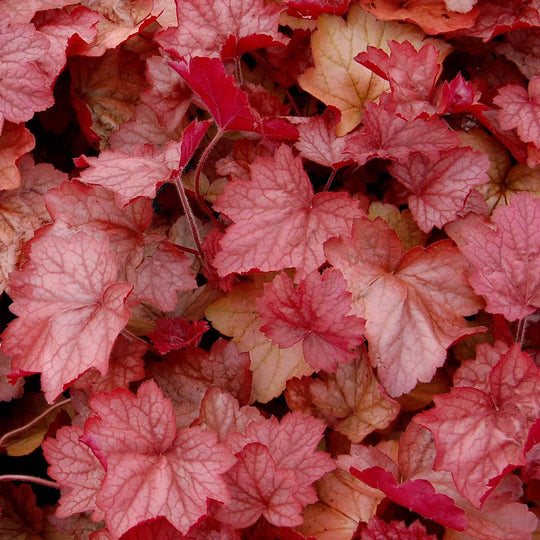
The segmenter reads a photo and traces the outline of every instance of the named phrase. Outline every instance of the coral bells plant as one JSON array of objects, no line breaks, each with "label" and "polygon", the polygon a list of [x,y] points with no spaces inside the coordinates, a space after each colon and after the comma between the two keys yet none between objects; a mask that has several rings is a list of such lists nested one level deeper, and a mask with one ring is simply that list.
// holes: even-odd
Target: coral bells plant
[{"label": "coral bells plant", "polygon": [[515,0],[436,0],[411,2],[348,0],[71,0],[22,2],[0,1],[0,538],[74,538],[98,540],[227,538],[233,540],[534,539],[540,531],[540,3]]}]

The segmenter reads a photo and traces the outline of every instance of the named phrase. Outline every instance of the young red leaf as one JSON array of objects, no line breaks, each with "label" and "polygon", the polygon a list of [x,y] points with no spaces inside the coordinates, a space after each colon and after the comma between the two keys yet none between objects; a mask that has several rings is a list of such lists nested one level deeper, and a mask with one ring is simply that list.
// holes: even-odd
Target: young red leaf
[{"label": "young red leaf", "polygon": [[218,443],[214,434],[197,427],[177,431],[172,404],[162,393],[153,381],[147,381],[140,386],[137,396],[122,388],[107,394],[99,394],[92,398],[90,404],[95,414],[85,423],[83,440],[106,467],[106,474],[97,499],[98,506],[104,511],[107,528],[117,537],[140,522],[161,516],[165,517],[183,534],[206,513],[208,498],[223,501],[228,500],[228,492],[222,476],[234,462],[231,452]]},{"label": "young red leaf", "polygon": [[420,479],[414,480],[408,480],[399,484],[391,473],[379,467],[373,467],[359,471],[353,467],[350,471],[353,475],[369,485],[384,492],[386,496],[395,502],[427,518],[435,521],[453,529],[462,531],[466,528],[467,522],[464,511],[456,506],[451,498],[443,494],[436,493],[434,488],[428,481]]},{"label": "young red leaf", "polygon": [[493,102],[501,108],[498,112],[498,119],[502,129],[507,130],[516,128],[518,134],[522,141],[540,146],[540,77],[535,77],[529,82],[528,91],[523,87],[515,85],[508,85],[498,90],[498,95],[494,97]]},{"label": "young red leaf", "polygon": [[394,521],[387,523],[376,517],[370,520],[368,524],[362,527],[362,540],[436,540],[436,536],[427,534],[424,526],[418,521],[413,522],[408,527],[404,522]]},{"label": "young red leaf", "polygon": [[363,119],[363,126],[359,131],[350,137],[346,147],[346,153],[352,155],[360,165],[375,157],[400,161],[405,161],[412,152],[416,152],[428,154],[441,152],[460,145],[459,137],[444,121],[437,118],[418,118],[408,121],[398,115],[388,111],[383,106],[368,102],[366,108]]},{"label": "young red leaf", "polygon": [[207,1],[195,0],[176,1],[178,20],[187,22],[159,33],[156,39],[163,48],[174,51],[178,57],[213,57],[220,56],[224,59],[235,57],[259,48],[286,43],[286,37],[278,32],[279,17],[284,8],[279,4],[266,4],[261,0],[213,0]]},{"label": "young red leaf", "polygon": [[97,521],[101,521],[104,513],[96,507],[96,498],[105,475],[105,470],[88,446],[80,441],[83,431],[82,427],[73,425],[63,427],[57,431],[54,438],[47,438],[42,444],[43,453],[50,466],[47,473],[61,485],[61,495],[58,507],[56,511],[56,516],[63,518],[79,512],[93,512],[92,516]]},{"label": "young red leaf", "polygon": [[[414,247],[404,254],[402,245],[397,236],[380,217],[373,221],[363,218],[356,221],[350,238],[331,239],[324,245],[328,261],[343,273],[353,294],[353,309],[357,315],[366,319],[366,331],[371,359],[385,388],[393,397],[408,392],[420,381],[429,382],[446,358],[446,349],[461,337],[483,330],[469,326],[462,316],[474,314],[482,304],[470,287],[465,275],[467,264],[457,248],[449,241],[440,241],[426,248]],[[419,358],[418,350],[423,350]]]},{"label": "young red leaf", "polygon": [[321,275],[318,271],[314,270],[301,280],[295,290],[292,280],[285,274],[278,275],[271,284],[265,284],[263,297],[257,300],[257,307],[263,323],[261,331],[275,343],[284,348],[290,347],[301,340],[305,361],[316,371],[335,371],[338,364],[350,362],[357,354],[353,349],[363,342],[364,321],[350,314],[352,297],[346,289],[347,283],[339,271],[334,269],[329,269]]},{"label": "young red leaf", "polygon": [[322,419],[330,427],[349,438],[354,443],[359,443],[374,430],[385,429],[397,415],[400,410],[399,404],[388,397],[376,379],[369,364],[368,355],[364,352],[350,363],[339,365],[335,374],[322,373],[319,380],[310,377],[294,378],[288,381],[286,396],[288,407],[294,411],[299,411]]},{"label": "young red leaf", "polygon": [[21,187],[21,174],[17,166],[18,162],[22,156],[33,149],[35,145],[35,138],[27,128],[22,124],[13,124],[10,122],[5,122],[2,129],[0,126],[0,170],[1,174],[0,185],[0,190],[13,190]]},{"label": "young red leaf", "polygon": [[486,183],[489,179],[487,173],[490,167],[490,161],[486,155],[467,148],[454,148],[432,157],[426,154],[414,153],[410,155],[408,160],[402,163],[392,163],[389,168],[389,173],[411,192],[408,197],[408,205],[419,227],[425,232],[429,232],[434,227],[440,227],[455,219],[464,209],[468,195],[475,186]]},{"label": "young red leaf", "polygon": [[132,285],[116,282],[117,270],[115,258],[108,243],[96,240],[84,233],[77,233],[66,239],[45,233],[29,244],[29,259],[21,270],[10,275],[10,294],[13,300],[10,310],[19,317],[11,322],[3,334],[3,352],[12,357],[12,367],[14,374],[23,375],[29,373],[41,372],[41,386],[48,401],[53,402],[66,386],[92,366],[103,374],[107,372],[109,356],[116,338],[129,319],[129,310],[125,307],[126,299],[132,289]]},{"label": "young red leaf", "polygon": [[464,219],[447,226],[447,232],[456,243],[475,270],[469,279],[477,294],[483,295],[486,299],[486,311],[503,315],[510,321],[523,318],[533,313],[540,305],[540,259],[538,255],[540,248],[540,200],[529,193],[519,193],[512,196],[508,205],[500,205],[494,210],[491,223],[482,217],[471,215]]},{"label": "young red leaf", "polygon": [[157,319],[157,329],[148,335],[160,353],[164,354],[172,350],[179,350],[191,346],[197,346],[204,333],[208,330],[208,324],[204,321],[195,321],[191,322],[182,318],[174,318],[170,319]]},{"label": "young red leaf", "polygon": [[[33,24],[9,24],[9,17],[2,17],[0,24],[0,132],[5,120],[15,123],[24,122],[31,119],[35,111],[42,111],[54,104],[52,89],[52,78],[45,74],[40,62],[46,59],[49,49],[49,41],[44,35],[37,31]],[[53,77],[58,74],[54,72]]]},{"label": "young red leaf", "polygon": [[287,13],[295,17],[316,19],[320,15],[324,13],[339,15],[343,15],[347,10],[349,6],[350,0],[288,0],[287,3],[288,9]]},{"label": "young red leaf", "polygon": [[520,347],[516,344],[506,354],[502,355],[490,374],[488,392],[470,387],[454,387],[450,393],[434,397],[435,408],[415,416],[414,421],[430,430],[433,434],[437,451],[434,468],[451,472],[458,491],[476,507],[481,508],[482,503],[507,471],[526,464],[524,448],[530,428],[540,414],[540,370],[526,353],[520,352]]},{"label": "young red leaf", "polygon": [[304,169],[300,158],[295,158],[290,147],[283,145],[277,149],[273,158],[257,158],[251,167],[251,180],[236,179],[226,185],[214,208],[230,217],[234,222],[227,230],[221,244],[222,250],[213,261],[220,275],[224,276],[231,272],[247,272],[251,270],[270,271],[296,267],[296,279],[302,279],[311,271],[319,267],[325,261],[322,245],[329,237],[349,234],[354,218],[364,214],[358,207],[358,203],[345,194],[325,192],[314,194],[312,185]]}]

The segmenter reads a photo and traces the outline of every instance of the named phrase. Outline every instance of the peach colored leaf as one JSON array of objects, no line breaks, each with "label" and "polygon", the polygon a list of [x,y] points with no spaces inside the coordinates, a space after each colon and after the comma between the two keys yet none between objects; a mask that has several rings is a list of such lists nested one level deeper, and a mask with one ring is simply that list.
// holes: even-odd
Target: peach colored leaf
[{"label": "peach colored leaf", "polygon": [[402,163],[392,163],[389,168],[389,173],[410,191],[408,198],[408,205],[419,227],[425,232],[430,232],[433,227],[441,228],[447,223],[454,220],[464,209],[468,195],[474,187],[485,183],[489,180],[488,173],[490,165],[489,158],[484,154],[467,148],[455,148],[442,152],[437,156],[433,158],[426,154],[414,153],[409,156],[408,160]]},{"label": "peach colored leaf", "polygon": [[271,342],[259,329],[262,323],[258,315],[256,304],[256,298],[263,295],[262,283],[257,281],[249,281],[236,287],[226,296],[216,301],[207,308],[205,314],[207,319],[212,323],[212,327],[227,336],[232,337],[240,352],[249,352],[253,377],[253,383],[251,401],[267,402],[281,394],[285,388],[286,382],[291,377],[311,374],[312,370],[304,361],[301,344],[297,344],[287,349],[280,349]]},{"label": "peach colored leaf", "polygon": [[507,353],[502,355],[490,374],[488,392],[470,387],[456,387],[448,394],[434,396],[435,408],[415,416],[414,421],[432,432],[437,450],[434,466],[434,470],[445,470],[450,472],[459,492],[477,508],[481,508],[482,503],[508,471],[526,464],[524,448],[530,428],[540,413],[540,370],[526,353],[521,352],[519,344],[515,344]]},{"label": "peach colored leaf", "polygon": [[220,337],[208,352],[194,347],[168,354],[161,361],[148,363],[146,367],[148,376],[153,377],[166,396],[172,400],[178,427],[185,427],[190,425],[199,415],[202,400],[209,388],[217,387],[233,396],[243,405],[247,404],[250,397],[252,376],[249,367],[249,355],[245,353],[240,353],[234,342],[229,342]]},{"label": "peach colored leaf", "polygon": [[42,111],[54,104],[52,89],[52,79],[45,72],[39,61],[46,59],[49,51],[49,42],[47,38],[35,29],[34,25],[21,23],[9,24],[9,18],[4,16],[0,22],[0,131],[6,119],[14,123],[24,122],[30,120],[36,111]]},{"label": "peach colored leaf", "polygon": [[335,374],[321,373],[321,379],[313,379],[309,377],[295,378],[288,381],[286,395],[287,403],[292,411],[296,410],[322,419],[330,427],[349,438],[354,443],[359,443],[374,430],[385,429],[400,411],[399,404],[387,396],[375,377],[368,363],[367,355],[365,353],[348,364],[339,365]]},{"label": "peach colored leaf", "polygon": [[35,145],[35,138],[27,128],[22,124],[13,124],[10,122],[4,122],[3,128],[0,127],[0,190],[13,190],[21,187],[21,174],[17,166],[17,164],[21,157],[33,149]]},{"label": "peach colored leaf", "polygon": [[82,427],[76,426],[65,426],[57,431],[54,438],[47,438],[42,444],[43,453],[50,466],[47,473],[61,485],[61,496],[56,513],[57,517],[64,518],[76,513],[92,511],[97,522],[103,519],[102,512],[97,508],[96,499],[106,471],[88,446],[80,441],[83,431]]},{"label": "peach colored leaf", "polygon": [[214,434],[197,427],[177,431],[173,408],[170,400],[164,397],[156,384],[150,380],[141,385],[136,395],[120,388],[108,394],[98,394],[89,402],[95,414],[85,423],[83,440],[106,467],[106,474],[97,499],[97,504],[105,513],[105,522],[110,532],[117,537],[142,521],[164,516],[184,535],[207,510],[207,500],[227,501],[229,497],[222,475],[233,465],[234,459],[229,450],[218,443]]},{"label": "peach colored leaf", "polygon": [[305,71],[298,80],[302,88],[316,97],[327,105],[331,105],[340,110],[342,115],[336,130],[337,135],[342,136],[349,132],[361,122],[364,102],[376,100],[383,92],[389,90],[389,83],[353,60],[355,56],[372,45],[388,50],[388,41],[393,40],[401,41],[406,40],[418,46],[425,37],[422,31],[409,24],[387,23],[377,20],[358,5],[353,5],[348,12],[346,22],[342,17],[335,15],[321,15],[318,19],[317,29],[312,35],[312,48],[315,66]]},{"label": "peach colored leaf", "polygon": [[246,406],[240,407],[239,403],[231,393],[223,391],[216,387],[211,387],[207,391],[201,403],[200,414],[198,420],[192,425],[200,425],[207,429],[213,430],[217,435],[219,441],[227,443],[227,437],[230,433],[234,440],[239,433],[243,433],[248,425],[254,421],[262,421],[264,418],[258,409],[252,406]]},{"label": "peach colored leaf", "polygon": [[84,233],[77,233],[67,240],[63,238],[45,234],[35,239],[29,246],[29,259],[21,270],[10,275],[10,294],[13,300],[10,309],[18,318],[11,322],[3,334],[3,352],[12,357],[12,370],[19,375],[41,372],[41,385],[47,399],[51,403],[75,379],[92,366],[103,374],[107,372],[109,356],[116,338],[129,319],[129,310],[125,307],[126,299],[132,289],[132,285],[116,282],[117,269],[114,256],[108,243],[96,240]]},{"label": "peach colored leaf", "polygon": [[398,0],[361,0],[360,5],[379,19],[385,21],[406,21],[418,24],[427,34],[437,34],[462,29],[467,29],[473,25],[478,14],[478,9],[476,8],[466,13],[458,13],[450,10],[445,0],[411,0],[405,4]]},{"label": "peach colored leaf", "polygon": [[469,279],[477,294],[483,295],[486,300],[486,311],[503,315],[510,321],[523,318],[535,312],[536,308],[540,307],[540,223],[540,200],[529,193],[519,193],[512,196],[508,205],[500,205],[494,210],[491,222],[481,217],[470,215],[463,220],[454,222],[447,227],[447,232],[453,239],[475,270]]},{"label": "peach colored leaf", "polygon": [[221,57],[225,59],[238,56],[258,48],[286,44],[287,38],[278,32],[279,17],[284,8],[281,4],[266,4],[261,0],[212,0],[208,1],[196,0],[184,0],[176,3],[178,20],[187,22],[159,33],[156,39],[163,48],[174,51],[178,57]]},{"label": "peach colored leaf", "polygon": [[92,145],[106,148],[108,138],[118,128],[120,124],[129,120],[133,117],[135,110],[135,105],[139,102],[141,90],[147,86],[147,82],[144,76],[144,64],[134,52],[119,48],[108,50],[103,56],[95,57],[69,57],[68,62],[68,67],[72,80],[71,93],[73,106],[76,112],[82,131]]},{"label": "peach colored leaf", "polygon": [[442,120],[436,117],[426,119],[421,117],[408,121],[401,116],[387,110],[382,106],[367,102],[362,127],[349,137],[345,150],[346,154],[352,155],[357,163],[361,165],[374,157],[399,161],[405,161],[412,152],[428,154],[436,154],[454,147],[460,146],[460,140],[457,134]]},{"label": "peach colored leaf", "polygon": [[[57,170],[51,165],[43,163],[35,165],[31,156],[25,156],[19,162],[18,173],[21,179],[21,186],[17,189],[6,191],[0,191],[0,253],[0,292],[8,287],[8,276],[10,272],[17,269],[22,261],[21,259],[24,242],[28,241],[33,235],[35,230],[49,221],[49,215],[45,207],[44,196],[48,189],[58,186],[62,181],[67,179],[67,175]],[[4,130],[11,124],[6,123]]]},{"label": "peach colored leaf", "polygon": [[349,234],[353,219],[362,215],[357,202],[346,194],[325,192],[314,194],[312,185],[299,157],[295,158],[290,147],[283,145],[277,149],[273,158],[257,158],[251,167],[251,180],[236,179],[226,185],[223,192],[214,205],[214,209],[226,215],[235,222],[228,229],[221,243],[222,250],[213,261],[220,275],[224,276],[231,272],[246,272],[256,269],[264,272],[296,267],[296,279],[301,279],[324,263],[325,259],[322,246],[327,239],[336,236]]},{"label": "peach colored leaf", "polygon": [[348,315],[351,309],[352,296],[346,289],[347,283],[339,271],[334,269],[329,269],[321,275],[317,270],[312,271],[295,288],[291,279],[285,274],[280,274],[270,283],[265,285],[263,297],[257,300],[257,308],[264,325],[259,329],[276,344],[283,348],[290,347],[301,341],[305,361],[316,371],[335,371],[339,364],[350,362],[358,354],[353,350],[364,341],[364,321],[353,315]]},{"label": "peach colored leaf", "polygon": [[[353,294],[353,309],[357,315],[366,319],[366,331],[371,359],[386,390],[393,396],[408,392],[420,381],[429,382],[446,358],[446,349],[461,337],[484,330],[468,326],[463,316],[474,314],[482,304],[470,287],[465,275],[467,264],[457,248],[449,241],[439,241],[425,249],[416,246],[404,254],[402,245],[397,236],[382,219],[377,218],[373,221],[363,218],[355,221],[351,238],[330,239],[324,246],[329,262],[343,273]],[[424,353],[418,355],[420,348]]]},{"label": "peach colored leaf", "polygon": [[537,146],[540,146],[540,77],[535,77],[529,82],[528,91],[523,87],[515,85],[508,85],[503,87],[498,90],[498,94],[493,99],[494,103],[500,107],[498,114],[498,118],[500,126],[503,130],[508,130],[516,128],[521,141],[533,143]]}]

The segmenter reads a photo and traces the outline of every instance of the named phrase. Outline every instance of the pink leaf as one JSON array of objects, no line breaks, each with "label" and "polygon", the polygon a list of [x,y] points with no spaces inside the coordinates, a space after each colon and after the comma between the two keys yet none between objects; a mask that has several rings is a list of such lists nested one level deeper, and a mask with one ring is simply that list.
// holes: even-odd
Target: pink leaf
[{"label": "pink leaf", "polygon": [[316,19],[320,15],[324,13],[339,15],[343,15],[347,10],[349,6],[350,0],[288,0],[287,3],[289,14],[295,17],[308,17],[312,19]]},{"label": "pink leaf", "polygon": [[9,382],[6,376],[11,370],[11,363],[10,358],[4,355],[0,351],[0,401],[10,401],[21,397],[23,393],[24,379],[19,379],[13,384]]},{"label": "pink leaf", "polygon": [[493,213],[491,223],[486,219],[472,215],[459,222],[455,222],[447,226],[447,232],[453,239],[475,270],[469,279],[477,294],[485,295],[487,312],[503,314],[510,321],[523,318],[533,313],[540,305],[540,259],[538,255],[540,248],[540,200],[529,193],[520,193],[512,196],[508,205],[499,205]]},{"label": "pink leaf", "polygon": [[204,333],[208,330],[208,324],[204,321],[195,321],[191,322],[182,318],[174,318],[170,319],[157,319],[157,329],[148,335],[160,353],[164,354],[172,350],[179,350],[191,346],[197,346]]},{"label": "pink leaf", "polygon": [[231,495],[231,501],[217,512],[217,518],[231,524],[238,528],[245,528],[256,522],[262,514],[272,524],[280,526],[296,526],[302,523],[302,505],[294,495],[298,486],[293,471],[277,468],[267,447],[259,443],[250,443],[244,447],[242,451],[236,455],[238,461],[232,469],[225,475]]},{"label": "pink leaf", "polygon": [[321,274],[316,269],[308,274],[295,290],[292,280],[284,274],[278,275],[271,284],[265,285],[264,296],[256,302],[264,325],[260,328],[262,332],[283,348],[289,347],[302,340],[305,361],[316,371],[335,371],[339,363],[346,363],[352,360],[357,354],[353,349],[363,342],[364,321],[348,314],[351,308],[351,295],[346,289],[346,282],[340,272],[332,268]]},{"label": "pink leaf", "polygon": [[483,330],[468,326],[463,316],[474,314],[481,305],[471,289],[465,276],[466,262],[450,241],[440,241],[426,248],[414,247],[404,254],[402,245],[397,236],[380,217],[373,221],[364,218],[356,221],[350,238],[331,239],[324,246],[329,262],[343,273],[353,294],[353,311],[366,320],[366,336],[368,340],[370,356],[384,386],[392,396],[408,392],[420,381],[429,382],[446,358],[446,349],[463,336]]},{"label": "pink leaf", "polygon": [[220,501],[228,500],[228,492],[221,475],[230,468],[234,461],[230,452],[218,443],[214,434],[197,427],[177,431],[172,404],[166,399],[153,381],[147,381],[141,385],[136,396],[126,390],[118,389],[109,394],[99,394],[92,399],[90,404],[96,414],[87,420],[84,430],[84,440],[105,466],[107,471],[97,499],[98,506],[104,511],[107,528],[117,537],[140,522],[161,516],[165,517],[183,534],[206,513],[207,499],[211,498]]},{"label": "pink leaf", "polygon": [[490,162],[487,156],[479,152],[475,152],[468,148],[454,148],[432,157],[425,154],[413,153],[405,163],[392,163],[389,168],[389,173],[411,192],[408,198],[409,207],[418,225],[424,232],[428,232],[434,227],[441,227],[456,218],[458,214],[464,210],[467,198],[472,188],[489,181],[488,173]]},{"label": "pink leaf", "polygon": [[287,38],[278,32],[279,17],[284,8],[278,4],[266,4],[261,0],[212,0],[208,1],[196,0],[184,0],[177,3],[178,20],[187,22],[157,34],[157,41],[165,49],[174,51],[178,57],[198,56],[205,57],[220,56],[224,59],[241,55],[258,48],[284,44]]},{"label": "pink leaf", "polygon": [[92,511],[95,519],[99,521],[103,518],[102,513],[96,506],[96,497],[101,487],[105,471],[100,463],[88,446],[79,441],[84,431],[80,426],[66,426],[57,431],[54,438],[48,438],[41,444],[45,457],[50,464],[48,474],[61,485],[61,496],[56,514],[59,517],[64,518],[76,513]]},{"label": "pink leaf", "polygon": [[280,270],[286,268],[297,268],[297,280],[305,277],[309,272],[319,267],[325,261],[322,245],[329,237],[349,234],[353,219],[363,214],[356,201],[341,193],[313,193],[313,188],[299,158],[295,158],[289,146],[281,145],[272,158],[257,158],[251,167],[251,180],[236,179],[226,185],[223,193],[216,202],[214,208],[230,217],[235,223],[228,228],[221,244],[222,250],[213,261],[221,277],[232,272],[247,272],[254,269],[262,271]]},{"label": "pink leaf", "polygon": [[452,131],[444,121],[437,118],[418,118],[408,121],[401,117],[388,111],[382,106],[367,101],[363,121],[363,125],[360,131],[350,137],[346,150],[360,165],[375,157],[400,161],[406,160],[411,152],[418,152],[427,154],[436,153],[460,145],[460,141],[456,133]]},{"label": "pink leaf", "polygon": [[467,522],[464,511],[456,506],[451,498],[443,494],[436,493],[432,485],[424,479],[410,480],[398,484],[391,472],[386,471],[380,467],[373,467],[360,471],[353,467],[350,471],[353,475],[369,485],[384,492],[386,496],[395,502],[443,525],[460,531],[465,530]]},{"label": "pink leaf", "polygon": [[535,77],[530,81],[528,91],[523,87],[515,85],[508,85],[498,90],[498,95],[493,99],[494,103],[501,108],[498,113],[499,122],[502,129],[507,130],[517,128],[518,134],[522,141],[534,143],[536,146],[540,146],[540,77]]},{"label": "pink leaf", "polygon": [[10,274],[12,303],[10,310],[19,317],[12,321],[3,335],[3,351],[12,357],[12,369],[20,374],[41,372],[42,388],[48,401],[52,402],[71,382],[92,366],[103,374],[107,372],[109,356],[116,338],[129,319],[129,311],[125,306],[126,299],[132,289],[131,285],[116,282],[117,266],[108,242],[99,242],[84,233],[77,233],[68,240],[48,234],[40,236],[30,244],[29,260],[20,271]]},{"label": "pink leaf", "polygon": [[35,111],[41,111],[51,106],[54,102],[52,91],[52,79],[45,74],[39,62],[48,56],[49,42],[45,36],[36,30],[32,24],[9,24],[9,18],[2,17],[0,25],[0,131],[5,120],[17,123],[26,121],[31,119]]},{"label": "pink leaf", "polygon": [[5,122],[2,129],[0,127],[0,171],[1,175],[0,184],[0,190],[13,190],[21,187],[21,174],[17,166],[17,164],[22,156],[33,149],[35,145],[35,138],[27,128],[22,124],[13,124],[9,122]]},{"label": "pink leaf", "polygon": [[417,416],[413,420],[433,432],[437,452],[434,469],[450,471],[457,488],[462,495],[478,508],[507,472],[526,463],[524,449],[530,428],[540,413],[540,369],[532,361],[528,355],[520,351],[519,345],[514,345],[506,354],[502,355],[490,374],[488,392],[467,386],[453,388],[450,393],[433,397],[436,407]]}]

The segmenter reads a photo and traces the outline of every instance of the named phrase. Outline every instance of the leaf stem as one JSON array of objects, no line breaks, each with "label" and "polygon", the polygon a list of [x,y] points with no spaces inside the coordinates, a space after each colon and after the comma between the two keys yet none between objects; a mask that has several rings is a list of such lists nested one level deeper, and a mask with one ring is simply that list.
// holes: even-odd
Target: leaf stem
[{"label": "leaf stem", "polygon": [[177,174],[174,179],[174,180],[181,202],[185,214],[188,221],[191,232],[196,248],[196,253],[204,266],[205,260],[204,253],[202,249],[201,238],[196,224],[195,219],[188,200],[181,178],[181,173]]},{"label": "leaf stem", "polygon": [[3,447],[8,439],[28,429],[35,424],[45,417],[51,412],[56,409],[61,407],[71,401],[71,398],[68,398],[54,404],[42,413],[36,417],[26,424],[22,426],[4,434],[0,439],[0,447]]},{"label": "leaf stem", "polygon": [[334,179],[336,175],[337,171],[338,170],[334,167],[333,166],[332,171],[324,187],[323,191],[325,192],[329,190]]},{"label": "leaf stem", "polygon": [[526,318],[519,320],[518,324],[517,325],[516,330],[515,343],[520,342],[522,348],[524,343],[526,330],[528,323],[528,317],[524,317]]},{"label": "leaf stem", "polygon": [[207,215],[218,229],[218,230],[222,230],[223,228],[222,224],[218,221],[213,212],[206,203],[200,192],[200,178],[204,164],[206,161],[211,151],[222,136],[225,130],[219,127],[215,135],[205,149],[198,162],[195,174],[194,185],[195,193],[195,197],[200,207]]},{"label": "leaf stem", "polygon": [[37,484],[56,489],[60,489],[60,485],[54,481],[45,479],[38,477],[28,475],[8,474],[6,475],[0,475],[0,481],[16,481],[29,482]]}]

